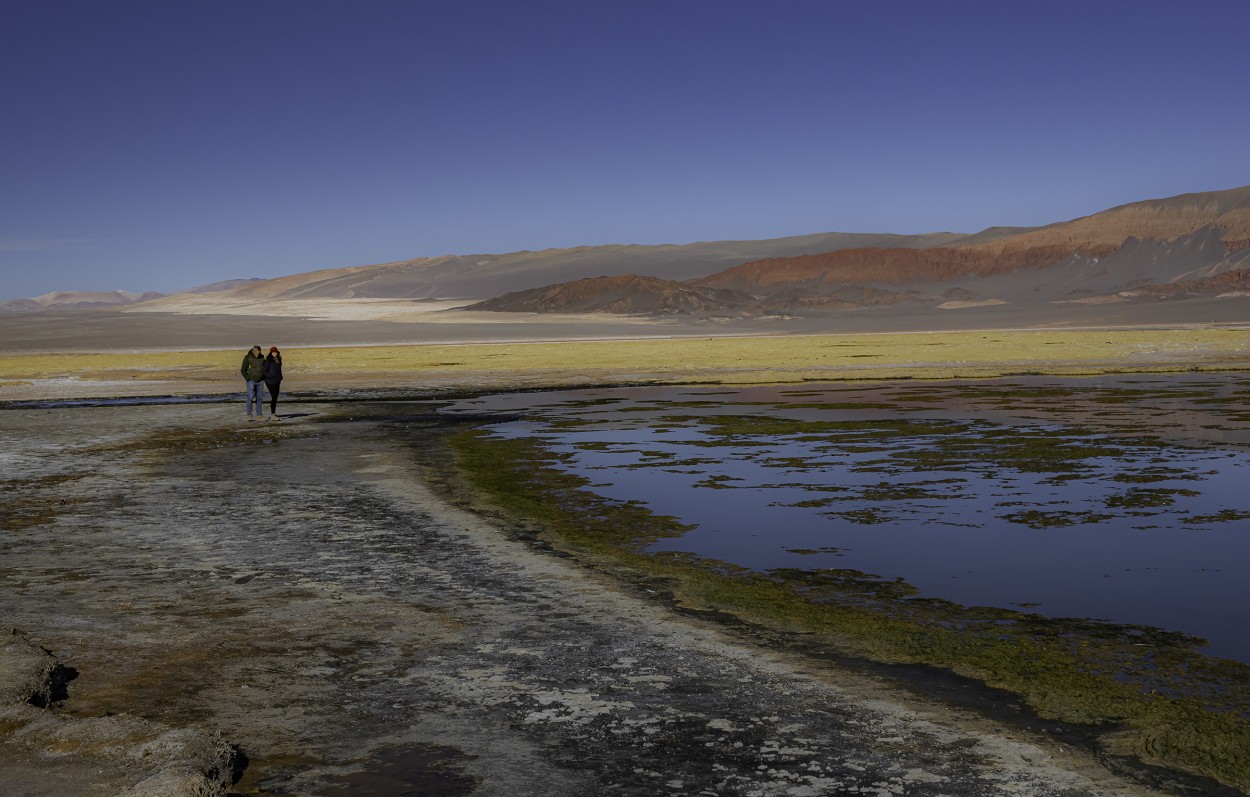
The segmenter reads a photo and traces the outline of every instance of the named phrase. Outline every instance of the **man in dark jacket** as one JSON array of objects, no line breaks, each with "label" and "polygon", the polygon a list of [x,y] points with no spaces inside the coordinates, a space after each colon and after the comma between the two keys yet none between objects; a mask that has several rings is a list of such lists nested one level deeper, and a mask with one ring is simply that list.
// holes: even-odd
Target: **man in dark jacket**
[{"label": "man in dark jacket", "polygon": [[263,417],[261,388],[263,384],[265,360],[261,353],[261,346],[255,345],[244,357],[241,368],[241,373],[246,382],[247,396],[247,413],[250,421],[253,416],[253,403],[255,406],[255,417],[259,418]]}]

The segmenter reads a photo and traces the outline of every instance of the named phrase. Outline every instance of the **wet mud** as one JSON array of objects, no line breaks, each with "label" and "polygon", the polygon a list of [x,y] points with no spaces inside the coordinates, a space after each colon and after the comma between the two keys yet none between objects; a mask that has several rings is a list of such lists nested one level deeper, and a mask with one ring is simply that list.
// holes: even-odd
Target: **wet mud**
[{"label": "wet mud", "polygon": [[[0,413],[5,508],[0,519],[0,617],[77,674],[50,708],[23,704],[0,715],[0,791],[11,795],[131,793],[154,773],[129,722],[227,741],[240,767],[216,793],[242,795],[793,795],[1134,795],[1235,793],[1209,783],[1110,768],[1090,751],[1047,734],[896,688],[887,679],[753,640],[712,619],[675,613],[660,597],[618,584],[525,542],[526,531],[452,505],[431,490],[413,452],[437,445],[443,424],[427,417],[432,406],[309,404],[291,420],[247,423],[238,407],[213,404],[9,410]],[[38,730],[51,717],[70,724],[116,718],[110,742],[67,749],[63,735]]]}]

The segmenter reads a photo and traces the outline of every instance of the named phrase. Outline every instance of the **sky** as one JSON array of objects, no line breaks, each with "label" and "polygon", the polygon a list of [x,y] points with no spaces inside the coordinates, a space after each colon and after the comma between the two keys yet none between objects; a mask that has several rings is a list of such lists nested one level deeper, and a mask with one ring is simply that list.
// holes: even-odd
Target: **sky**
[{"label": "sky", "polygon": [[758,239],[822,232],[975,232],[994,225],[1031,226],[1072,219],[1127,202],[1250,185],[1250,72],[1244,57],[1250,10],[1248,0],[1048,0],[1041,2],[958,0],[351,0],[213,0],[3,0],[0,4],[0,301],[60,290],[176,291],[225,279],[262,277],[447,254],[499,253],[583,245]]}]

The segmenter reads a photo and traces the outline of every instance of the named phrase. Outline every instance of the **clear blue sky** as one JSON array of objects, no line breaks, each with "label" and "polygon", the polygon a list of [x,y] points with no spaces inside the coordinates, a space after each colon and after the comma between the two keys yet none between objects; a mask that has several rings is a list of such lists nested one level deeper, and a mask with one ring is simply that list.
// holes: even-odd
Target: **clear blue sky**
[{"label": "clear blue sky", "polygon": [[1250,8],[1248,0],[902,1],[526,0],[218,0],[207,2],[108,0],[2,0],[0,15],[0,300],[60,290],[176,290],[216,281],[428,256],[613,243],[665,243],[774,237],[825,231],[912,233],[1059,222],[1130,201],[1250,184],[1250,71],[1245,57]]}]

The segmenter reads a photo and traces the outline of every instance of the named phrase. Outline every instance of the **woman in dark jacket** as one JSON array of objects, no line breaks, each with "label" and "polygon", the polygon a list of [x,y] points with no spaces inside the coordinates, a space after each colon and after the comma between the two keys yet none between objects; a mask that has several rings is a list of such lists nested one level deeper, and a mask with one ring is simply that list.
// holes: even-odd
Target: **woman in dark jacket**
[{"label": "woman in dark jacket", "polygon": [[278,418],[276,410],[282,376],[282,359],[281,354],[277,347],[271,347],[263,365],[263,378],[270,396],[270,404],[271,418]]}]

